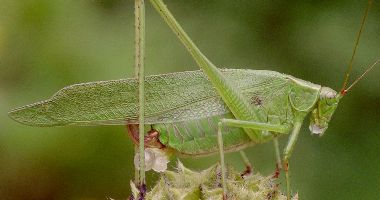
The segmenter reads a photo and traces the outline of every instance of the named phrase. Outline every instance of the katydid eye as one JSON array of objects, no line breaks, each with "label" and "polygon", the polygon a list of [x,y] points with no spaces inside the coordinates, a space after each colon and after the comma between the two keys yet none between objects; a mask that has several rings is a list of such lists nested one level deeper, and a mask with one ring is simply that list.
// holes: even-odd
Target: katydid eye
[{"label": "katydid eye", "polygon": [[327,98],[325,99],[326,105],[331,106],[334,104],[330,101],[332,100]]},{"label": "katydid eye", "polygon": [[338,102],[337,101],[335,98],[325,98],[326,105],[331,106],[337,105]]}]

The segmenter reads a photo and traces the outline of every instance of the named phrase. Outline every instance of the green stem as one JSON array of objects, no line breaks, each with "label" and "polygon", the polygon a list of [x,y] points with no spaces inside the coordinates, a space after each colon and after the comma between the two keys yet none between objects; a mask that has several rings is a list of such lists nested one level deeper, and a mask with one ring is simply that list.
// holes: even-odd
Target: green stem
[{"label": "green stem", "polygon": [[139,98],[139,154],[140,158],[139,165],[139,184],[141,185],[145,184],[145,160],[144,137],[144,132],[145,134],[144,127],[145,100],[144,91],[144,68],[145,46],[145,7],[144,0],[135,0],[135,75],[137,74],[139,86],[138,94]]},{"label": "green stem", "polygon": [[218,125],[218,137],[217,137],[219,149],[220,159],[221,170],[222,178],[223,197],[223,199],[225,199],[227,194],[226,175],[225,163],[224,158],[224,152],[223,141],[222,132],[221,132],[223,127],[221,126],[223,126],[221,122],[219,122]]},{"label": "green stem", "polygon": [[[135,170],[135,172],[134,183],[137,184],[139,183],[139,171],[136,167]],[[136,155],[139,151],[138,145],[137,147],[135,144],[134,149],[134,155]]]}]

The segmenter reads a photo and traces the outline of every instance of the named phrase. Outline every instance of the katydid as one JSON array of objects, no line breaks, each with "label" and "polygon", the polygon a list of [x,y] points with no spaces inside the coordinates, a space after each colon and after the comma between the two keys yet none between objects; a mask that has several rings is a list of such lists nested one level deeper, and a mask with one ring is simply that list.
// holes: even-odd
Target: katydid
[{"label": "katydid", "polygon": [[[149,76],[145,77],[145,125],[149,130],[145,139],[145,147],[150,148],[156,148],[181,155],[201,156],[219,152],[221,157],[221,166],[224,166],[223,151],[236,151],[255,144],[275,140],[278,136],[291,133],[289,140],[284,152],[284,163],[288,188],[287,195],[290,196],[288,162],[295,144],[302,124],[306,116],[310,113],[310,132],[322,136],[326,130],[329,122],[340,100],[352,86],[346,88],[347,78],[350,73],[351,63],[344,84],[340,92],[287,75],[272,71],[239,69],[218,69],[204,56],[179,25],[161,0],[150,0],[154,6],[186,47],[202,71],[191,71]],[[10,117],[23,124],[34,126],[96,125],[127,125],[132,139],[138,144],[138,100],[136,93],[138,86],[136,79],[114,80],[85,83],[73,85],[63,88],[47,100],[24,106],[13,110],[9,113]],[[164,170],[166,166],[154,166],[158,171]],[[373,68],[379,61],[378,59],[363,75]],[[223,183],[225,195],[227,189]],[[362,24],[367,16],[367,9]]]}]

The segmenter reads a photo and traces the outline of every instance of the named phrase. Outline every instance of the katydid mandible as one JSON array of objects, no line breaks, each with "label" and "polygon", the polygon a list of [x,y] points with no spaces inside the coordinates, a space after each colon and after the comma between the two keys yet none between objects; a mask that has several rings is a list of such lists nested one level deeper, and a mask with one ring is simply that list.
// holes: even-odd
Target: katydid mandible
[{"label": "katydid mandible", "polygon": [[[276,72],[263,70],[225,69],[218,69],[203,55],[186,34],[160,0],[151,0],[154,6],[188,49],[199,66],[204,71],[193,71],[149,76],[145,78],[145,96],[146,100],[145,115],[146,126],[150,129],[145,140],[145,146],[149,148],[157,148],[175,153],[179,155],[200,156],[220,152],[222,161],[224,151],[236,151],[248,146],[269,141],[280,135],[291,133],[288,145],[285,149],[283,161],[286,167],[286,175],[289,181],[287,170],[288,161],[297,138],[302,123],[307,114],[310,113],[310,129],[312,133],[322,135],[326,131],[329,122],[340,100],[346,93],[349,88],[344,85],[340,94],[329,88],[298,79],[294,77]],[[78,84],[66,87],[59,91],[49,99],[12,110],[9,115],[18,122],[33,126],[95,125],[128,125],[133,140],[137,143],[138,139],[137,121],[138,115],[138,101],[135,95],[138,88],[136,79],[124,79],[122,80],[104,81]],[[366,72],[374,67],[377,60]],[[157,165],[158,170],[166,169]],[[288,196],[291,189],[288,185]]]}]

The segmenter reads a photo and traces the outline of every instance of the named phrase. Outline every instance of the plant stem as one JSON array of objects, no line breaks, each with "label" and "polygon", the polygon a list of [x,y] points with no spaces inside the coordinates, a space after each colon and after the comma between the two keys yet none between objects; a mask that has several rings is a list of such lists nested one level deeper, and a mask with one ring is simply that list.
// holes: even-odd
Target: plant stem
[{"label": "plant stem", "polygon": [[135,0],[135,74],[138,78],[139,91],[138,89],[139,105],[139,157],[140,155],[139,162],[139,184],[140,186],[145,184],[145,161],[144,138],[144,132],[145,134],[144,127],[145,100],[144,91],[144,68],[145,46],[145,5],[144,0]]}]

